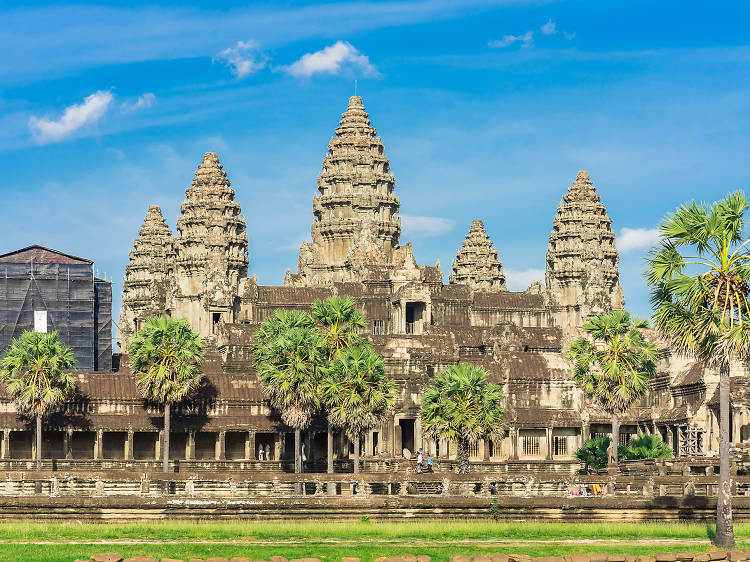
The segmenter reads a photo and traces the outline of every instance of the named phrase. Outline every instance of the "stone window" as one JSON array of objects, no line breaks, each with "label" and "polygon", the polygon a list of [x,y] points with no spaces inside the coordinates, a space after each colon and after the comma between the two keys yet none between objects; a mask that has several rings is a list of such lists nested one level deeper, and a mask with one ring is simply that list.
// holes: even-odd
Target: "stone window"
[{"label": "stone window", "polygon": [[469,443],[469,457],[472,458],[479,458],[479,446],[478,441],[473,441]]},{"label": "stone window", "polygon": [[568,441],[567,436],[555,435],[553,438],[553,456],[568,456]]},{"label": "stone window", "polygon": [[105,459],[123,459],[124,457],[125,443],[127,439],[127,432],[104,432],[102,435],[102,457]]},{"label": "stone window", "polygon": [[135,432],[133,436],[133,458],[137,460],[151,460],[156,458],[156,450],[157,432]]},{"label": "stone window", "polygon": [[385,334],[385,320],[374,320],[373,323],[373,334],[377,335],[381,335]]},{"label": "stone window", "polygon": [[195,436],[195,460],[216,460],[216,446],[218,433],[214,432],[197,432]]},{"label": "stone window", "polygon": [[245,460],[245,445],[247,436],[247,432],[226,432],[225,437],[225,455],[227,460]]},{"label": "stone window", "polygon": [[539,456],[541,449],[541,438],[537,436],[523,436],[522,439],[522,454],[525,456]]}]

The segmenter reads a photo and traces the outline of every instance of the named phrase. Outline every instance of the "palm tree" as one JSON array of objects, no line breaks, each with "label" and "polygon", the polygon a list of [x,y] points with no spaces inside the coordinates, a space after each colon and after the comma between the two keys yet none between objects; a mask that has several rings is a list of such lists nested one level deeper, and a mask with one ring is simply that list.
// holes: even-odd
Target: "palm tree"
[{"label": "palm tree", "polygon": [[310,315],[299,311],[277,310],[272,316],[266,319],[255,334],[252,349],[256,370],[260,380],[270,397],[271,405],[280,411],[282,419],[287,425],[295,429],[295,473],[301,473],[303,468],[300,454],[301,442],[301,431],[309,426],[313,415],[321,406],[318,385],[325,372],[325,344],[315,323]]},{"label": "palm tree", "polygon": [[610,438],[605,436],[599,436],[588,440],[579,448],[575,451],[574,456],[584,464],[583,474],[588,474],[590,468],[596,470],[600,470],[606,466],[608,461],[607,452],[611,442]]},{"label": "palm tree", "polygon": [[612,448],[617,459],[619,442],[619,417],[647,392],[649,378],[656,373],[656,361],[660,354],[656,345],[645,340],[641,330],[648,327],[646,320],[631,320],[630,314],[625,311],[612,311],[591,317],[583,326],[593,340],[579,338],[573,342],[568,352],[568,357],[573,364],[573,379],[589,397],[599,404],[612,417]]},{"label": "palm tree", "polygon": [[354,473],[358,475],[360,467],[360,443],[362,435],[383,422],[393,405],[396,392],[396,383],[386,375],[384,362],[372,349],[369,344],[363,343],[337,353],[330,367],[329,376],[325,377],[321,383],[321,393],[329,411],[329,423],[338,427],[342,427],[354,445]]},{"label": "palm tree", "polygon": [[[336,353],[358,344],[364,339],[359,336],[358,331],[366,326],[366,319],[356,307],[356,301],[350,297],[331,296],[324,300],[318,300],[313,304],[312,311],[313,316],[321,327],[321,332],[326,344],[328,361],[332,361]],[[327,430],[327,473],[333,473],[333,433],[330,424]]]},{"label": "palm tree", "polygon": [[692,202],[669,214],[660,225],[661,239],[660,246],[652,251],[648,259],[646,278],[652,289],[653,320],[656,327],[677,351],[719,368],[720,421],[719,426],[720,471],[715,544],[726,549],[734,544],[731,497],[729,445],[730,362],[750,358],[750,304],[748,300],[750,277],[750,255],[743,214],[749,207],[744,193],[738,191],[709,206]]},{"label": "palm tree", "polygon": [[358,335],[358,331],[366,326],[366,319],[356,307],[356,301],[350,297],[331,296],[323,300],[317,300],[312,306],[312,316],[320,323],[323,337],[326,343],[329,359],[333,359],[337,351],[343,350],[359,343],[362,338]]},{"label": "palm tree", "polygon": [[57,332],[41,333],[26,331],[17,339],[12,342],[0,364],[0,374],[16,404],[19,413],[35,417],[36,426],[36,470],[41,471],[42,447],[42,421],[43,417],[57,410],[75,390],[75,377],[65,370],[72,368],[76,361],[70,349],[61,343]]},{"label": "palm tree", "polygon": [[137,378],[136,382],[141,395],[147,400],[162,404],[164,408],[164,427],[163,472],[169,472],[170,419],[171,405],[183,401],[199,388],[203,375],[200,368],[203,357],[204,344],[200,336],[193,331],[187,320],[183,319],[178,320],[165,315],[148,319],[142,329],[137,332],[128,348],[132,371]]},{"label": "palm tree", "polygon": [[503,394],[501,388],[488,380],[489,374],[483,367],[458,362],[437,374],[432,384],[426,388],[422,401],[421,416],[423,431],[436,439],[445,438],[456,441],[458,446],[459,474],[469,473],[469,445],[471,441],[488,438],[499,431],[503,424],[504,410],[501,405]]},{"label": "palm tree", "polygon": [[664,443],[660,436],[655,434],[639,434],[638,436],[630,440],[626,447],[622,447],[621,457],[626,460],[648,459],[661,458],[672,458],[672,449],[668,444]]}]

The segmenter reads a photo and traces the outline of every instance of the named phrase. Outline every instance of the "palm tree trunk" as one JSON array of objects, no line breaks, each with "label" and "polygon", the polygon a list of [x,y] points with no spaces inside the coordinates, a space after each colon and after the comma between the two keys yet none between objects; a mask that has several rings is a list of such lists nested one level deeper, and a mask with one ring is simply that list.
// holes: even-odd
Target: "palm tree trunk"
[{"label": "palm tree trunk", "polygon": [[163,472],[168,474],[169,470],[169,455],[170,433],[170,404],[165,402],[164,409],[164,418],[163,463]]},{"label": "palm tree trunk", "polygon": [[458,449],[457,453],[458,461],[458,474],[469,474],[469,440],[461,437],[458,441]]},{"label": "palm tree trunk", "polygon": [[360,470],[360,456],[361,438],[359,434],[357,434],[354,443],[354,474],[359,474]]},{"label": "palm tree trunk", "polygon": [[329,421],[327,433],[327,473],[331,474],[334,473],[333,454],[333,432]]},{"label": "palm tree trunk", "polygon": [[36,413],[36,470],[41,472],[42,468],[42,417],[40,413]]},{"label": "palm tree trunk", "polygon": [[719,384],[720,406],[719,441],[720,467],[717,506],[716,534],[713,541],[716,546],[722,548],[729,548],[735,545],[731,500],[731,491],[729,445],[729,414],[730,392],[730,374],[729,363],[725,362],[720,367],[720,380]]},{"label": "palm tree trunk", "polygon": [[[619,419],[619,415],[616,411],[612,415],[612,436],[611,441],[613,448],[613,453],[616,463],[619,459],[618,455],[619,443],[619,430],[620,426]],[[609,465],[609,458],[608,463]]]}]

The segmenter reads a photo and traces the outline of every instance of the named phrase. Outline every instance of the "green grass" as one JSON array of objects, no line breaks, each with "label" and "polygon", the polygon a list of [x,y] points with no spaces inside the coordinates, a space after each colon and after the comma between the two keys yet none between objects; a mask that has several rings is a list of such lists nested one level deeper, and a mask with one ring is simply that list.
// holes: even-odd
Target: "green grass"
[{"label": "green grass", "polygon": [[[277,554],[289,558],[315,557],[324,560],[337,560],[344,556],[356,556],[366,562],[378,557],[408,553],[429,555],[435,560],[446,560],[454,554],[472,554],[511,553],[544,556],[583,553],[618,553],[641,554],[686,550],[701,552],[712,549],[709,541],[713,528],[701,523],[573,523],[462,521],[366,522],[184,522],[124,523],[123,524],[53,523],[0,523],[0,560],[33,560],[70,561],[100,552],[117,552],[128,557],[139,554],[180,559],[243,556],[260,560]],[[739,548],[750,549],[750,523],[738,523],[735,528]],[[126,544],[135,540],[155,541],[155,544]],[[202,544],[195,541],[225,541],[225,544]],[[657,543],[658,539],[669,539],[675,542]],[[102,541],[111,544],[93,544]]]}]

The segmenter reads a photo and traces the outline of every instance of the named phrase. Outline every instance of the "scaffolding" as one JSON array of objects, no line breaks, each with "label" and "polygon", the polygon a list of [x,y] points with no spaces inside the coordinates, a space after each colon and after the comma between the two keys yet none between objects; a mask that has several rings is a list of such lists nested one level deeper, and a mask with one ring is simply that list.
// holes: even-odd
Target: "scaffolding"
[{"label": "scaffolding", "polygon": [[111,283],[94,278],[92,265],[88,263],[36,263],[32,261],[25,263],[0,262],[0,354],[25,331],[35,329],[35,311],[46,311],[46,330],[58,332],[62,342],[71,349],[76,359],[76,370],[111,370]]}]

